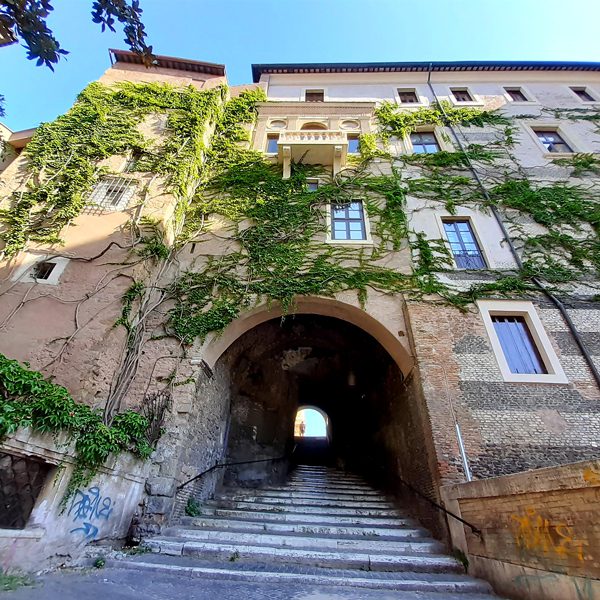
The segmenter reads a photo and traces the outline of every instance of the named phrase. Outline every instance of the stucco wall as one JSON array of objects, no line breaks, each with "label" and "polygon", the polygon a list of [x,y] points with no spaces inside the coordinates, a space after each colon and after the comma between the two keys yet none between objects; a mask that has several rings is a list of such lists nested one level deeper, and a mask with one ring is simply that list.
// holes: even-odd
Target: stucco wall
[{"label": "stucco wall", "polygon": [[131,455],[122,455],[116,459],[111,459],[98,472],[88,486],[79,490],[62,507],[61,502],[65,494],[74,467],[73,458],[73,449],[64,437],[54,438],[50,435],[31,434],[30,430],[21,430],[0,444],[0,450],[6,453],[40,458],[52,466],[25,529],[0,529],[0,569],[5,570],[17,568],[29,571],[36,571],[70,562],[79,558],[86,544],[103,540],[122,540],[126,538],[134,513],[139,510],[146,477],[146,467]]}]

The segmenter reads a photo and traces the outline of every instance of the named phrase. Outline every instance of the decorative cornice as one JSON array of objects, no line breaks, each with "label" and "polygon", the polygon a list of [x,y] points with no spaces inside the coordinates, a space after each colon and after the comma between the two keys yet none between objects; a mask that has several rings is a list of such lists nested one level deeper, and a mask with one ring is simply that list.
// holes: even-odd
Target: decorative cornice
[{"label": "decorative cornice", "polygon": [[[203,62],[192,60],[166,56],[155,55],[153,65],[155,67],[171,69],[205,74],[217,76],[225,76],[225,66],[221,64]],[[124,50],[110,49],[111,61],[118,63],[137,64],[142,65],[144,64],[143,58],[140,54]]]},{"label": "decorative cornice", "polygon": [[327,73],[378,73],[401,72],[427,72],[470,71],[600,71],[600,62],[513,61],[460,61],[456,62],[387,62],[365,63],[308,63],[286,64],[252,64],[253,82],[258,82],[262,74],[304,74]]}]

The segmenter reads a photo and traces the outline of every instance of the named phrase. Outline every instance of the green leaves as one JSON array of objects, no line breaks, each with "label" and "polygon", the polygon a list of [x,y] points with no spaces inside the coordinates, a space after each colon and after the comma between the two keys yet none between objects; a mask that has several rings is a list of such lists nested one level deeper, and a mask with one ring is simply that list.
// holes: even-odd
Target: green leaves
[{"label": "green leaves", "polygon": [[0,354],[0,438],[13,433],[20,427],[29,427],[41,433],[57,433],[66,432],[75,443],[76,467],[70,482],[65,500],[79,487],[86,485],[111,454],[118,454],[124,451],[132,452],[141,458],[146,458],[153,452],[146,439],[146,432],[149,425],[147,419],[134,411],[128,411],[117,415],[109,428],[103,424],[101,414],[82,404],[76,403],[65,388],[46,380],[42,374],[23,367],[17,361]]}]

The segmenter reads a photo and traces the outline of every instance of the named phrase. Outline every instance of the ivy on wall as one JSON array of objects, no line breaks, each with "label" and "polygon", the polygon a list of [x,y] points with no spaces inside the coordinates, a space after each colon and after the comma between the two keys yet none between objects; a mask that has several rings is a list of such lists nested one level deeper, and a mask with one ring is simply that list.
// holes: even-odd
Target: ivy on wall
[{"label": "ivy on wall", "polygon": [[[534,184],[517,168],[511,153],[515,132],[514,121],[496,112],[442,105],[406,111],[388,102],[375,109],[378,131],[360,137],[360,159],[333,179],[317,168],[295,163],[290,179],[282,180],[280,168],[247,145],[259,102],[267,100],[262,89],[248,90],[229,100],[225,87],[204,91],[193,88],[176,89],[162,84],[119,84],[110,88],[95,82],[83,91],[72,109],[53,123],[42,125],[27,148],[29,178],[25,190],[13,195],[11,207],[0,212],[5,257],[12,256],[30,242],[58,243],[61,231],[82,209],[92,187],[106,172],[98,164],[113,155],[137,155],[135,172],[158,176],[175,199],[174,244],[167,247],[156,224],[146,223],[148,234],[140,238],[136,255],[155,267],[153,281],[136,281],[125,294],[120,324],[128,330],[127,352],[118,377],[119,403],[135,374],[144,336],[144,319],[164,302],[170,302],[164,323],[165,331],[186,345],[224,329],[244,310],[258,303],[278,303],[291,313],[297,296],[326,295],[353,289],[364,306],[370,290],[436,300],[464,308],[481,296],[523,294],[535,289],[531,277],[542,277],[552,284],[574,283],[595,273],[600,264],[598,229],[600,214],[594,189],[560,183],[543,186]],[[489,280],[459,290],[437,275],[452,270],[453,261],[444,239],[431,239],[412,229],[406,203],[408,196],[444,206],[452,214],[460,205],[488,209],[490,202],[507,213],[510,227],[523,251],[523,270],[485,272]],[[402,138],[423,126],[443,126],[448,123],[462,127],[487,128],[495,139],[486,145],[467,143],[465,152],[440,152],[429,155],[394,156],[386,149],[393,138]],[[356,198],[362,199],[371,222],[373,245],[359,248],[326,243],[326,212],[331,204],[345,204]],[[210,224],[216,214],[231,224],[227,253],[201,256],[194,268],[165,280],[165,266],[177,265],[177,252],[186,242],[210,239]],[[166,129],[159,142],[144,137],[139,129],[145,118],[155,113],[166,114]],[[137,436],[122,438],[110,428],[128,419],[112,412],[106,422],[102,447],[134,444]],[[582,154],[571,159],[573,174],[595,172],[596,160]],[[474,162],[491,182],[488,197],[482,194],[469,169]],[[530,235],[513,215],[523,215],[544,228],[544,233]],[[307,178],[319,175],[323,182],[315,192],[307,190]],[[101,450],[96,461],[82,463],[86,474],[109,454]],[[16,412],[10,427],[30,421],[29,413]],[[411,261],[391,265],[388,260],[410,255]],[[76,430],[66,419],[55,427]],[[388,166],[374,172],[373,160]],[[577,117],[595,121],[588,112]]]},{"label": "ivy on wall", "polygon": [[111,454],[116,455],[128,450],[144,460],[153,450],[145,437],[150,423],[144,417],[133,411],[126,411],[117,416],[110,427],[103,424],[101,412],[94,411],[89,406],[75,402],[66,389],[45,379],[41,373],[33,371],[0,354],[0,439],[15,432],[19,427],[30,427],[34,432],[58,434],[66,431],[75,448],[75,467],[69,482],[64,501],[72,495],[75,490],[86,485]]}]

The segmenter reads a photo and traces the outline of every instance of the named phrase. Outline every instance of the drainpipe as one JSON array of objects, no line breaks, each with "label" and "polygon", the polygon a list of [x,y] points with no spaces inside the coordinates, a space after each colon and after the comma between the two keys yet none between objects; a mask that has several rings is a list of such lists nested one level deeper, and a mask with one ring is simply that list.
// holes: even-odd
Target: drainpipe
[{"label": "drainpipe", "polygon": [[[469,167],[482,193],[490,206],[493,215],[502,232],[517,266],[518,270],[522,270],[523,265],[503,220],[496,206],[492,201],[479,175],[454,127],[449,120],[447,114],[436,93],[431,81],[431,75],[432,63],[430,63],[428,71],[427,84],[444,117],[445,124],[451,131],[458,146],[465,156]],[[538,278],[532,277],[531,279],[535,286],[556,306],[582,354],[590,370],[598,388],[600,389],[600,373],[593,361],[592,357],[564,305],[555,295],[550,292]]]}]

